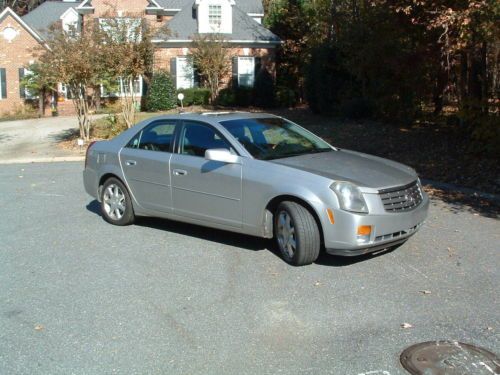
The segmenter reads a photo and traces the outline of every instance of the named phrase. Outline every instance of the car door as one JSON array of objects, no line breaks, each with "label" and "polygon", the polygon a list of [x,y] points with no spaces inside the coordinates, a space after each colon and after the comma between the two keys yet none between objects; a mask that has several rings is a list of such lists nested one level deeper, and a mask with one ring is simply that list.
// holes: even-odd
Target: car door
[{"label": "car door", "polygon": [[177,121],[162,119],[153,122],[144,128],[130,140],[126,146],[120,151],[120,162],[128,185],[137,202],[144,208],[165,212],[171,212],[173,208],[172,205],[172,199],[170,169],[170,159],[171,159]]},{"label": "car door", "polygon": [[208,221],[234,227],[242,227],[242,165],[205,160],[204,156],[207,149],[222,148],[231,149],[230,143],[213,127],[204,123],[192,121],[184,121],[179,134],[179,140],[176,152],[172,155],[171,164],[172,190],[174,213],[180,215],[203,221]]}]

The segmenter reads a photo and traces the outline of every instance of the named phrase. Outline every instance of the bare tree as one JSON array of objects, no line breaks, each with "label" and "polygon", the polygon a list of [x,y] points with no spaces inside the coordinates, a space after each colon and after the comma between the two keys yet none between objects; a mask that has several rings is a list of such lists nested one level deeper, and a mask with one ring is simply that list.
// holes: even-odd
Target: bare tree
[{"label": "bare tree", "polygon": [[81,139],[90,140],[90,134],[91,123],[90,114],[90,96],[92,92],[90,88],[97,86],[99,81],[101,71],[98,63],[95,57],[100,55],[106,46],[97,42],[95,34],[95,27],[90,21],[80,33],[66,32],[60,27],[52,27],[49,32],[46,46],[39,57],[40,67],[46,70],[43,74],[54,77],[60,82],[64,83],[67,87],[68,91],[71,95],[78,119]]},{"label": "bare tree", "polygon": [[129,129],[135,122],[135,114],[139,106],[137,81],[144,78],[151,72],[152,68],[154,49],[152,38],[157,29],[151,28],[146,19],[138,15],[130,14],[122,18],[105,17],[105,22],[101,22],[100,33],[101,43],[104,47],[98,59],[100,62],[99,66],[108,77],[121,82],[121,101],[123,118]]},{"label": "bare tree", "polygon": [[221,34],[211,33],[210,34],[198,35],[193,38],[193,43],[190,52],[193,59],[193,63],[197,70],[203,83],[210,91],[210,98],[212,103],[216,99],[224,79],[229,76],[231,69],[230,63],[232,54],[227,42]]}]

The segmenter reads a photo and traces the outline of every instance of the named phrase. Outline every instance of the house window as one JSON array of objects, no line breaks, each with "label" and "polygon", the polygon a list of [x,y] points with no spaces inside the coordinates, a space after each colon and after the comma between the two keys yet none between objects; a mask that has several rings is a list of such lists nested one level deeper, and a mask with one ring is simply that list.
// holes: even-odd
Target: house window
[{"label": "house window", "polygon": [[209,5],[209,11],[208,15],[209,19],[209,25],[212,29],[216,30],[220,29],[222,18],[222,6],[220,5]]},{"label": "house window", "polygon": [[141,37],[141,21],[140,19],[121,17],[123,18],[107,19],[103,18],[99,19],[99,24],[101,29],[107,33],[113,32],[117,35],[111,35],[115,40],[120,41],[127,41],[131,42],[136,41],[140,41]]},{"label": "house window", "polygon": [[[121,97],[125,96],[129,94],[129,83],[128,79],[119,78],[114,84],[106,85],[101,85],[101,97]],[[133,82],[133,91],[136,96],[142,96],[143,84],[142,77],[137,77]]]},{"label": "house window", "polygon": [[1,99],[5,99],[7,98],[6,81],[6,69],[4,68],[0,68],[0,101]]},{"label": "house window", "polygon": [[176,57],[176,85],[177,89],[181,89],[190,88],[194,87],[194,72],[192,59],[188,57]]},{"label": "house window", "polygon": [[22,84],[23,78],[32,74],[32,72],[28,69],[24,68],[20,68],[19,73],[20,94],[21,97],[29,100],[37,98],[37,96],[35,95],[28,89]]},{"label": "house window", "polygon": [[253,87],[255,79],[255,57],[238,57],[238,86],[243,87]]}]

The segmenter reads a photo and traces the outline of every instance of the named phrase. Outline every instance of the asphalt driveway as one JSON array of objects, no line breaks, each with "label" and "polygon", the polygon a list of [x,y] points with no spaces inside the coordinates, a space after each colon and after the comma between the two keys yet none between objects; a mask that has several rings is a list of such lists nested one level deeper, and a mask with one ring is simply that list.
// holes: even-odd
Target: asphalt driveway
[{"label": "asphalt driveway", "polygon": [[50,117],[52,118],[31,119],[14,121],[0,122],[0,163],[29,162],[34,162],[70,160],[81,160],[83,157],[83,153],[62,149],[57,144],[68,135],[78,130],[78,123],[76,117]]},{"label": "asphalt driveway", "polygon": [[[397,359],[403,348],[419,342],[440,339],[453,339],[482,346],[499,354],[500,221],[434,200],[428,220],[419,233],[404,245],[391,253],[354,259],[325,256],[311,266],[295,268],[282,262],[268,241],[164,220],[144,219],[129,227],[115,227],[104,222],[98,213],[98,204],[83,192],[80,163],[0,165],[0,374],[360,374],[383,375],[406,374]],[[412,328],[401,328],[402,323],[410,323]],[[479,368],[477,374],[492,374]]]}]

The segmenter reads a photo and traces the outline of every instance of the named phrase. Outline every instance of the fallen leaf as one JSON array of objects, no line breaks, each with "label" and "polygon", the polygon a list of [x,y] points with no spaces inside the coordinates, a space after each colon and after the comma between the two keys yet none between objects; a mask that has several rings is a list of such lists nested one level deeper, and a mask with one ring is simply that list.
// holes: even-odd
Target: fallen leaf
[{"label": "fallen leaf", "polygon": [[401,326],[401,328],[405,329],[412,328],[413,328],[413,325],[409,323],[402,323]]},{"label": "fallen leaf", "polygon": [[35,325],[34,329],[37,331],[41,331],[44,330],[44,326],[40,324],[36,325]]},{"label": "fallen leaf", "polygon": [[429,290],[420,290],[419,292],[425,295],[427,294],[431,294],[432,292]]},{"label": "fallen leaf", "polygon": [[314,286],[315,285],[316,286],[320,286],[321,284],[319,281],[315,282]]}]

